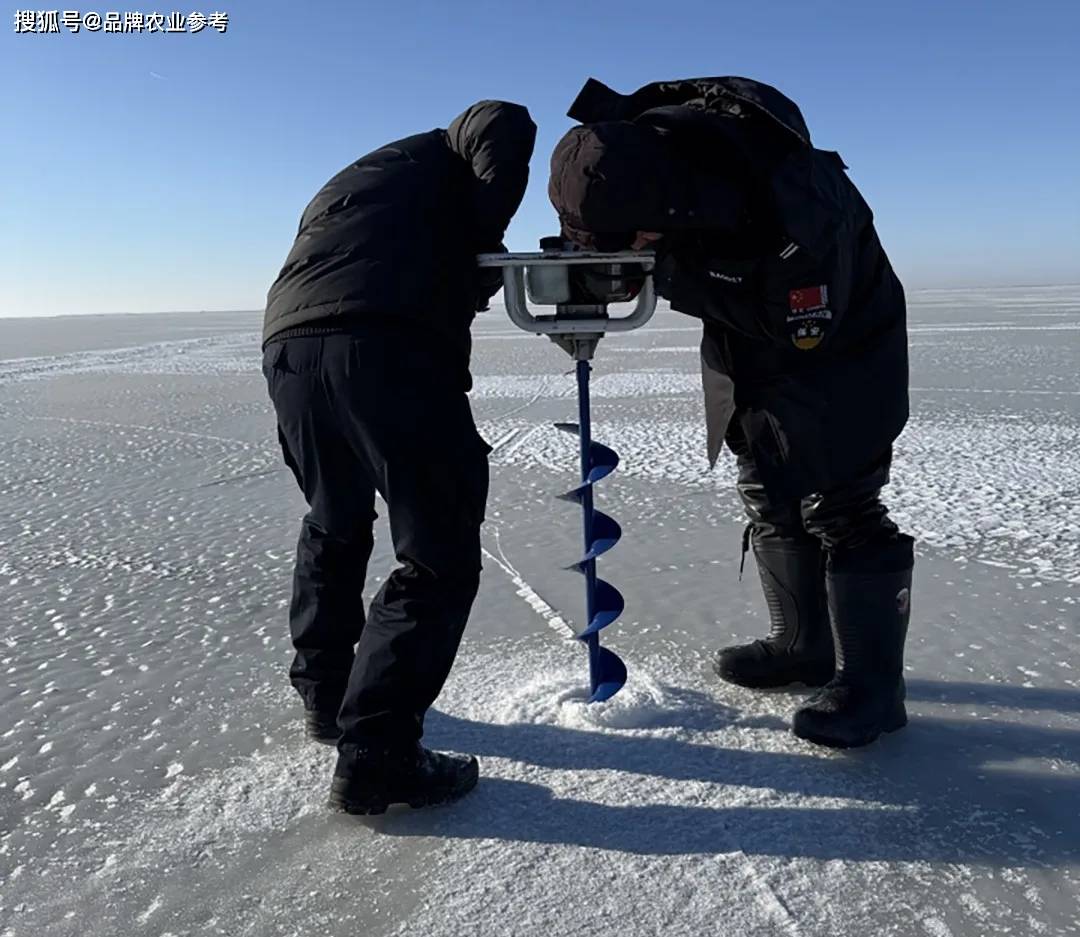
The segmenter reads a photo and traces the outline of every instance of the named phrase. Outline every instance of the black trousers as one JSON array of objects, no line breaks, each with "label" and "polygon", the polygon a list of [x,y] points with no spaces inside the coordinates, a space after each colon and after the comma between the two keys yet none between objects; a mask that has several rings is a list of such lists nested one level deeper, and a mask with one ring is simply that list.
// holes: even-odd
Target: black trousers
[{"label": "black trousers", "polygon": [[[408,744],[422,735],[424,715],[441,690],[452,665],[480,581],[480,534],[488,488],[487,446],[476,431],[467,397],[449,374],[436,346],[419,343],[417,336],[387,328],[361,334],[290,338],[267,345],[262,365],[276,413],[280,446],[310,508],[300,527],[289,619],[295,654],[289,678],[309,708],[339,710],[343,746]],[[372,601],[365,621],[362,597],[373,541],[375,491],[386,501],[395,554],[399,563]]]},{"label": "black trousers", "polygon": [[881,489],[888,483],[891,460],[890,449],[849,483],[836,489],[793,500],[772,495],[763,483],[743,434],[736,421],[732,422],[725,440],[737,458],[738,476],[737,489],[747,513],[755,542],[783,541],[793,545],[803,544],[820,546],[825,552],[830,568],[871,573],[895,565],[894,555],[902,536],[880,499]]}]

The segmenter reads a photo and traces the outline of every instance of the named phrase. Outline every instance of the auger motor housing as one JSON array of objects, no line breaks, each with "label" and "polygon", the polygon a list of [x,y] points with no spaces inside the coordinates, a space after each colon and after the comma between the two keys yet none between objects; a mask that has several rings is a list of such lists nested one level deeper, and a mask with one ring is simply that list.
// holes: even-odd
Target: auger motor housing
[{"label": "auger motor housing", "polygon": [[[576,360],[591,360],[600,337],[609,332],[628,331],[644,325],[653,315],[656,300],[652,277],[656,257],[651,251],[593,252],[580,250],[559,237],[547,237],[540,240],[541,251],[478,255],[478,266],[502,268],[504,300],[510,319],[524,331],[547,335]],[[613,317],[608,315],[608,305],[635,301],[636,305],[628,315]],[[528,308],[528,302],[555,307],[555,314],[535,314]]]},{"label": "auger motor housing", "polygon": [[[592,441],[589,396],[590,363],[600,339],[608,332],[633,330],[647,323],[656,308],[652,274],[656,257],[650,252],[595,253],[576,250],[557,237],[541,239],[541,252],[479,255],[479,266],[503,268],[504,301],[511,320],[525,331],[547,335],[575,359],[578,391],[579,423],[558,423],[557,428],[578,435],[580,443],[581,484],[559,498],[582,505],[585,552],[583,558],[570,567],[586,577],[586,626],[576,637],[588,646],[590,683],[589,702],[599,702],[612,698],[627,681],[626,665],[615,653],[599,644],[599,632],[614,622],[624,610],[624,598],[613,585],[597,577],[596,559],[616,544],[622,535],[616,520],[594,508],[594,485],[617,468],[618,456],[614,450]],[[627,316],[609,317],[608,305],[636,300],[634,308]],[[527,301],[555,307],[555,314],[536,315],[529,310]]]}]

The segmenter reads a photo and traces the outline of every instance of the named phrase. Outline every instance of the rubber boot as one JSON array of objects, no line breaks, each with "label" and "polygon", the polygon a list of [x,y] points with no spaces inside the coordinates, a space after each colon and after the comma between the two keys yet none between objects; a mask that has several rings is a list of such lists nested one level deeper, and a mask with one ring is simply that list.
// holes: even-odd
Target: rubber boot
[{"label": "rubber boot", "polygon": [[406,804],[415,808],[438,805],[458,799],[473,789],[478,781],[478,763],[475,757],[434,752],[416,743],[404,748],[360,748],[350,745],[340,751],[331,787],[329,805],[334,809],[352,814],[366,815],[381,814],[392,804]]},{"label": "rubber boot", "polygon": [[797,683],[821,687],[832,678],[834,671],[834,655],[824,588],[824,555],[817,542],[812,540],[795,542],[767,539],[754,543],[754,552],[771,621],[769,637],[749,644],[723,648],[714,656],[713,669],[724,681],[751,688],[777,687]]},{"label": "rubber boot", "polygon": [[869,744],[882,734],[902,728],[907,722],[903,668],[903,653],[910,616],[914,540],[903,534],[870,562],[878,571],[846,570],[832,558],[825,580],[836,653],[836,673],[833,679],[794,714],[793,731],[798,737],[823,745],[836,748],[852,748]]}]

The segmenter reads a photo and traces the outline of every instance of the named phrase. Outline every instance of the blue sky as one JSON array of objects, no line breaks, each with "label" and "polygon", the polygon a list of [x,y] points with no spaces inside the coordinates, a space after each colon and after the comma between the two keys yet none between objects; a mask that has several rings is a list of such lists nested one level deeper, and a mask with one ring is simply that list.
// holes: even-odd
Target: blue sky
[{"label": "blue sky", "polygon": [[[0,31],[0,75],[7,94],[0,122],[0,316],[90,312],[260,308],[291,243],[300,212],[322,182],[354,158],[391,139],[445,124],[473,100],[495,96],[528,104],[540,129],[529,191],[509,234],[509,247],[526,250],[556,226],[545,192],[550,148],[570,125],[564,111],[590,74],[625,92],[651,80],[704,75],[742,74],[774,84],[799,102],[818,146],[839,150],[876,214],[883,242],[908,287],[1080,282],[1080,2],[747,3],[530,0],[411,2],[227,2],[203,7],[198,0],[179,9],[228,12],[229,31],[182,35],[17,35],[11,6]],[[130,3],[114,9],[169,12],[174,7]],[[82,13],[115,8],[73,4]]]}]

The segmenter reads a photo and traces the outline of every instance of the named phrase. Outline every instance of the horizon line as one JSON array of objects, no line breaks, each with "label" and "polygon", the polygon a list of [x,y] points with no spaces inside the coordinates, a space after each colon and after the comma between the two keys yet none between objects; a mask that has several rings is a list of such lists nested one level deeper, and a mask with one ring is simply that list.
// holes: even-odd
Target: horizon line
[{"label": "horizon line", "polygon": [[[167,315],[240,314],[257,313],[263,311],[263,307],[240,308],[232,307],[211,309],[162,309],[138,311],[108,312],[47,312],[35,314],[22,314],[8,315],[0,312],[0,320],[79,318],[102,317],[123,317]],[[1027,289],[1057,289],[1075,287],[1080,289],[1080,281],[1054,283],[1020,283],[1014,284],[908,288],[905,291],[908,296],[924,293],[958,293],[979,291],[986,292]]]}]

